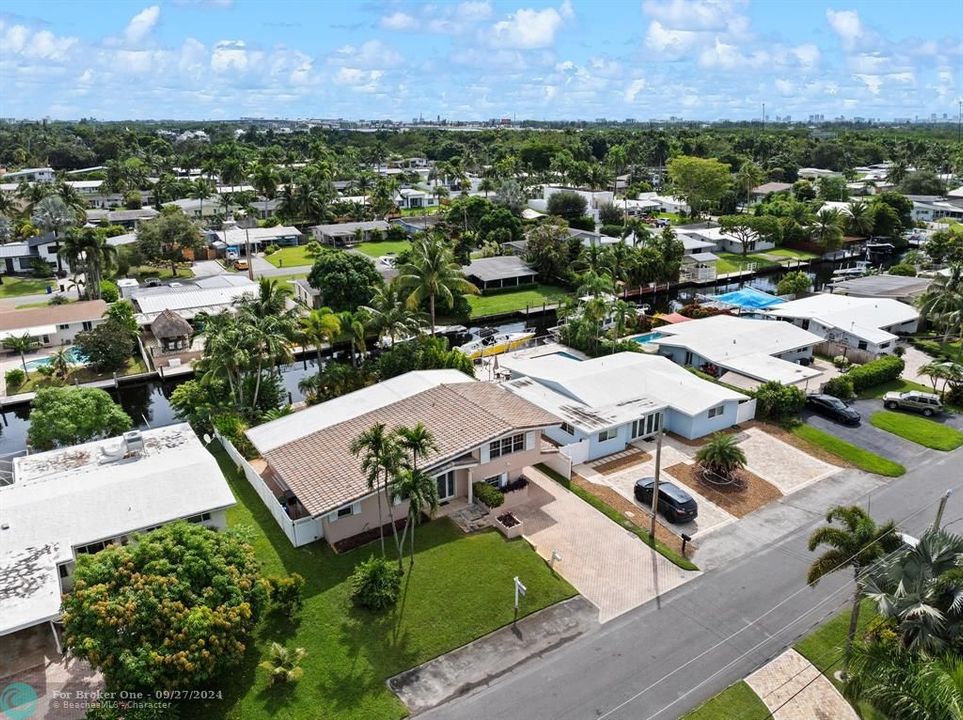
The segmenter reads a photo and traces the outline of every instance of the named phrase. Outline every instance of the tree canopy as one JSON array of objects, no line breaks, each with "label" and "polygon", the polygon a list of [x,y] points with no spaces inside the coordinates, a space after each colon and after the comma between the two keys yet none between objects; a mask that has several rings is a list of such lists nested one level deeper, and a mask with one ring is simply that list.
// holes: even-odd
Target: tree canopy
[{"label": "tree canopy", "polygon": [[150,262],[171,264],[172,272],[176,273],[176,264],[187,259],[185,251],[198,251],[204,244],[199,227],[189,218],[178,211],[164,214],[139,226],[137,233],[137,245],[139,250]]},{"label": "tree canopy", "polygon": [[322,305],[329,307],[336,312],[347,310],[353,311],[369,303],[375,290],[383,284],[382,278],[371,261],[359,254],[325,248],[316,259],[308,277],[309,284],[320,291]]},{"label": "tree canopy", "polygon": [[35,450],[46,450],[59,446],[69,446],[100,438],[116,436],[131,428],[132,420],[104,389],[77,387],[56,387],[38,389],[29,418],[28,442]]},{"label": "tree canopy", "polygon": [[76,567],[74,591],[64,597],[65,643],[75,657],[85,659],[102,672],[109,689],[144,690],[199,688],[238,664],[244,655],[266,599],[253,549],[230,531],[215,532],[200,525],[177,522],[140,536],[126,546],[110,546],[95,554],[79,555]]},{"label": "tree canopy", "polygon": [[715,159],[681,155],[673,158],[668,163],[669,178],[674,192],[686,200],[694,215],[698,215],[713,204],[719,202],[730,188],[732,183],[729,166]]}]

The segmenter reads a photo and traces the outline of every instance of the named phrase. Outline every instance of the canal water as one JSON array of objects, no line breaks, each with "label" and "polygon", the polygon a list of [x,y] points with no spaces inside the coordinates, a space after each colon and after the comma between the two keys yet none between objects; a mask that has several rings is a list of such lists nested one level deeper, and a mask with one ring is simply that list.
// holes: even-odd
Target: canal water
[{"label": "canal water", "polygon": [[[179,421],[169,401],[172,390],[185,379],[166,381],[157,380],[143,383],[129,384],[108,391],[124,409],[140,429],[163,426]],[[747,286],[773,293],[779,280],[788,269],[744,280],[687,288],[680,288],[644,296],[641,302],[649,304],[652,312],[669,312],[696,299],[698,295],[717,295]],[[28,404],[7,409],[0,417],[0,458],[23,451],[26,446],[26,438],[30,408]],[[317,360],[312,352],[305,357],[281,368],[282,382],[292,401],[302,400],[303,396],[297,387],[300,380],[317,372]],[[485,327],[495,327],[501,332],[534,331],[538,337],[548,334],[548,329],[557,324],[555,313],[550,312],[521,319],[507,321]],[[835,265],[826,262],[805,271],[814,280],[814,289],[819,290],[830,280]],[[473,333],[479,331],[480,327],[471,327]]]}]

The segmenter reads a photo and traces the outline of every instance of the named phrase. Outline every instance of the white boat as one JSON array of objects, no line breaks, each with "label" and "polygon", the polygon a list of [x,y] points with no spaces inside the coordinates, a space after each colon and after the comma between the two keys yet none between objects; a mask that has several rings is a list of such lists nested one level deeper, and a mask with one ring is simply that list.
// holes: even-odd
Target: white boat
[{"label": "white boat", "polygon": [[534,337],[535,332],[524,332],[498,333],[474,340],[456,348],[471,359],[475,359],[505,353],[519,348]]},{"label": "white boat", "polygon": [[841,268],[833,271],[833,276],[837,278],[842,278],[861,277],[869,273],[872,268],[871,262],[863,261],[857,261],[853,267],[845,268]]}]

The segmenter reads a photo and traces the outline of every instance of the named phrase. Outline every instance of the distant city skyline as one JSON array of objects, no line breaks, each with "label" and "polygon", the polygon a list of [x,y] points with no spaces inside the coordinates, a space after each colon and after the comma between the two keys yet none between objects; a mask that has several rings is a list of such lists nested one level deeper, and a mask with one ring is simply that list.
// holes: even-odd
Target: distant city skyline
[{"label": "distant city skyline", "polygon": [[761,119],[763,102],[769,122],[786,117],[805,122],[811,116],[956,122],[963,88],[963,4],[955,0],[924,0],[911,4],[857,0],[789,2],[734,0],[472,0],[430,3],[398,0],[257,3],[253,0],[94,1],[89,2],[4,0],[0,14],[0,117],[130,119],[331,118],[408,121],[415,119],[482,120],[505,117],[521,120],[670,119],[704,121]]}]

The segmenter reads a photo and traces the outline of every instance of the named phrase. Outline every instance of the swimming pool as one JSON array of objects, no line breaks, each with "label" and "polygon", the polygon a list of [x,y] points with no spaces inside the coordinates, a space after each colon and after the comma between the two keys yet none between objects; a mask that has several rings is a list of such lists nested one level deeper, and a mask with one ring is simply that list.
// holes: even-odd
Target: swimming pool
[{"label": "swimming pool", "polygon": [[[67,349],[67,354],[73,364],[80,365],[85,365],[88,361],[78,348],[71,347]],[[42,366],[50,364],[50,356],[36,359],[26,362],[27,371],[32,371]]]},{"label": "swimming pool", "polygon": [[644,344],[652,342],[652,341],[660,338],[665,337],[665,334],[657,331],[654,331],[647,333],[633,337],[632,340],[640,344]]},{"label": "swimming pool", "polygon": [[547,357],[552,355],[564,357],[564,358],[576,361],[580,361],[582,359],[570,353],[563,351],[559,351],[550,353],[544,357]]}]

